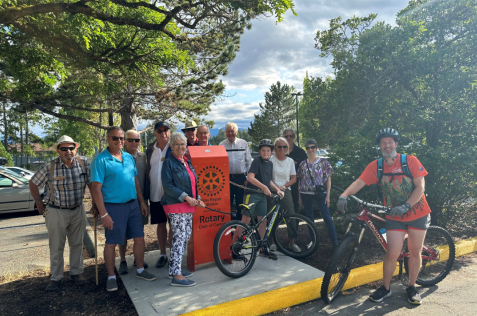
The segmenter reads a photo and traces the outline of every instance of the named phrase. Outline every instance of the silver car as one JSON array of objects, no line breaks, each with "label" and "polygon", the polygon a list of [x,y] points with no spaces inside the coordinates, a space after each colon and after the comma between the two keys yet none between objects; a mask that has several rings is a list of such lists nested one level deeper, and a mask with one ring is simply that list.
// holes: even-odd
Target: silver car
[{"label": "silver car", "polygon": [[[14,172],[3,167],[0,167],[0,213],[9,213],[27,211],[32,211],[36,210],[36,205],[30,193],[28,184],[29,180],[20,176]],[[44,190],[40,188],[40,193],[43,198]]]},{"label": "silver car", "polygon": [[34,174],[35,173],[31,171],[26,169],[14,166],[5,166],[5,168],[10,170],[14,172],[21,177],[25,178],[29,180]]}]

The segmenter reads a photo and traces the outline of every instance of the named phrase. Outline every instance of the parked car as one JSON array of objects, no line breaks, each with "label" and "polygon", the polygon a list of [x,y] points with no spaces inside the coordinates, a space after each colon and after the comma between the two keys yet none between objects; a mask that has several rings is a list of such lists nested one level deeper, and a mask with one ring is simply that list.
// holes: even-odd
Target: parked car
[{"label": "parked car", "polygon": [[27,169],[22,168],[13,166],[6,166],[4,167],[16,173],[20,176],[25,178],[29,180],[34,174],[34,172]]},{"label": "parked car", "polygon": [[[29,180],[4,167],[0,167],[0,213],[8,213],[28,211],[32,211],[36,210],[36,205],[30,193],[28,184]],[[44,193],[44,189],[40,189],[40,193],[43,197]]]},{"label": "parked car", "polygon": [[321,158],[327,159],[329,158],[329,154],[326,150],[322,149],[318,149],[320,150],[317,150],[316,155],[320,157]]}]

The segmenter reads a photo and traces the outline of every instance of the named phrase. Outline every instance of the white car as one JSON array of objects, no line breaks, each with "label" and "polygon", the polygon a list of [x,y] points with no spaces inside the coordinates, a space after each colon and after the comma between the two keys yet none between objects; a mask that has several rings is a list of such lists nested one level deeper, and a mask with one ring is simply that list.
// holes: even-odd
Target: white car
[{"label": "white car", "polygon": [[327,159],[329,158],[329,154],[326,150],[322,149],[318,149],[320,150],[317,150],[316,155],[322,158]]},{"label": "white car", "polygon": [[31,171],[23,168],[12,166],[6,166],[4,167],[14,172],[20,176],[21,177],[23,177],[29,180],[34,174],[35,173]]},{"label": "white car", "polygon": [[[0,213],[8,213],[28,211],[32,211],[36,210],[36,205],[30,193],[30,190],[28,184],[29,180],[4,167],[0,167]],[[40,188],[40,193],[43,198],[44,190]]]}]

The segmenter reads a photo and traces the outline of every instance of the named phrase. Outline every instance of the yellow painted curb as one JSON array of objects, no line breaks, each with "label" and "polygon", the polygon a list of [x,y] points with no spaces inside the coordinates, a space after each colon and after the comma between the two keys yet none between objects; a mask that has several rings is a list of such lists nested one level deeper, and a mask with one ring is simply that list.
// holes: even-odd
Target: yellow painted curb
[{"label": "yellow painted curb", "polygon": [[[206,308],[183,314],[189,316],[224,315],[236,315],[237,311],[248,316],[261,315],[269,313],[285,308],[303,303],[320,298],[322,278],[316,279],[285,287],[256,295],[220,304]],[[349,289],[382,279],[382,269],[383,263],[381,262],[352,270],[342,290]],[[456,242],[456,257],[465,255],[477,251],[477,237]],[[399,273],[397,268],[394,275]]]}]

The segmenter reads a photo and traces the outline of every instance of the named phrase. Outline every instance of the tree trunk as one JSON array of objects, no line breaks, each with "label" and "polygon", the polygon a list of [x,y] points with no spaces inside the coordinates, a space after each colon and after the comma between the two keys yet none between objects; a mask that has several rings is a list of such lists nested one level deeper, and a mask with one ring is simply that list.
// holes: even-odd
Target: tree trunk
[{"label": "tree trunk", "polygon": [[8,145],[8,124],[6,111],[6,107],[4,102],[2,102],[3,114],[4,132],[4,141],[3,139],[5,150],[7,151],[9,150]]},{"label": "tree trunk", "polygon": [[126,95],[123,100],[123,105],[120,110],[121,122],[120,128],[121,127],[126,133],[126,131],[131,129],[133,130],[137,130],[137,121],[136,110],[134,104],[134,97],[131,95]]},{"label": "tree trunk", "polygon": [[21,122],[19,125],[20,127],[20,168],[23,164],[23,130]]},{"label": "tree trunk", "polygon": [[[29,141],[29,137],[28,120],[28,115],[26,111],[25,114],[25,123],[26,121],[25,130],[25,142],[28,147],[30,145]],[[29,156],[27,152],[26,157],[26,164],[29,164]]]}]

